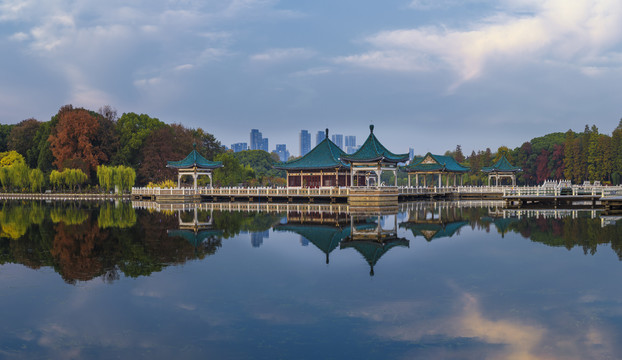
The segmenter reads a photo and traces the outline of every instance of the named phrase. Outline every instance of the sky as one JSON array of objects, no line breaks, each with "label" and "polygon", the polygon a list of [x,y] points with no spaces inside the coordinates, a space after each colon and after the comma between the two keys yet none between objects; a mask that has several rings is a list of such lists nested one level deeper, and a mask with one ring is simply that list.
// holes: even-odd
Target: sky
[{"label": "sky", "polygon": [[12,124],[31,117],[47,122],[64,104],[96,110],[107,104],[122,112],[144,113],[168,123],[179,123],[192,128],[204,128],[225,145],[249,141],[250,130],[257,127],[270,142],[270,151],[278,144],[286,144],[292,155],[298,155],[300,129],[310,130],[315,146],[315,132],[329,128],[331,134],[356,135],[358,145],[368,136],[370,123],[376,127],[374,133],[392,152],[443,153],[460,145],[465,153],[502,146],[517,147],[527,140],[553,132],[582,131],[586,124],[595,124],[602,133],[611,133],[622,116],[622,3],[618,0],[386,0],[382,1],[196,0],[0,0],[0,123]]}]

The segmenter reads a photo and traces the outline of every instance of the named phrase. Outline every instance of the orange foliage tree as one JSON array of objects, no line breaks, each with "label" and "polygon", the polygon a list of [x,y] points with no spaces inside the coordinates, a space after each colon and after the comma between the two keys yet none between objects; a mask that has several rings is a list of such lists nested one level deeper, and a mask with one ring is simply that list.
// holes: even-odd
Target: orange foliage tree
[{"label": "orange foliage tree", "polygon": [[84,109],[76,109],[63,107],[59,113],[59,120],[52,132],[49,138],[50,146],[54,159],[54,165],[61,170],[65,167],[78,167],[83,168],[84,172],[88,174],[95,170],[99,164],[108,160],[108,156],[101,148],[99,142],[100,123],[98,120],[97,115]]}]

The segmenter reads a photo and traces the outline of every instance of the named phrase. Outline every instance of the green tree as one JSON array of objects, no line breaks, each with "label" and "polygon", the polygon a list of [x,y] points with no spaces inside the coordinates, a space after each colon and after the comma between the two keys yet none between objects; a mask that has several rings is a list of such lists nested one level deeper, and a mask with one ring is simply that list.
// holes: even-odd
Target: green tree
[{"label": "green tree", "polygon": [[97,175],[99,183],[100,188],[108,192],[114,188],[114,169],[115,168],[103,165],[97,166]]},{"label": "green tree", "polygon": [[216,169],[213,176],[215,184],[219,186],[235,186],[240,184],[247,180],[248,176],[248,169],[244,168],[236,158],[230,153],[223,153],[215,157],[215,161],[219,161],[223,163],[223,167]]},{"label": "green tree", "polygon": [[38,153],[35,153],[33,146],[34,139],[42,123],[33,118],[22,121],[12,128],[11,132],[8,138],[8,149],[16,151],[24,156],[28,166],[33,167],[37,166]]},{"label": "green tree", "polygon": [[131,112],[129,113],[124,113],[118,120],[116,124],[116,131],[119,137],[119,149],[115,157],[114,162],[118,164],[137,166],[139,163],[139,153],[145,141],[153,131],[163,128],[167,125],[156,118],[152,118],[145,114],[138,114]]},{"label": "green tree", "polygon": [[114,183],[119,189],[122,194],[124,190],[130,191],[135,182],[136,176],[135,172],[132,168],[121,165],[114,169],[113,174],[114,172]]},{"label": "green tree", "polygon": [[41,190],[44,184],[45,180],[43,172],[39,169],[31,169],[29,175],[29,180],[30,188],[32,192],[41,192]]},{"label": "green tree", "polygon": [[60,172],[56,170],[52,170],[49,176],[50,183],[51,183],[54,188],[54,190],[61,189],[63,185],[63,178]]}]

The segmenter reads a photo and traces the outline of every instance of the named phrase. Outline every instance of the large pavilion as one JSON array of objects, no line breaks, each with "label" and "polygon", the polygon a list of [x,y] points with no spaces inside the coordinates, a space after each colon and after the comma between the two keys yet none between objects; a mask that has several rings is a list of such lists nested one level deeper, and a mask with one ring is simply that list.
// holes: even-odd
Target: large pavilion
[{"label": "large pavilion", "polygon": [[181,178],[184,176],[192,176],[194,181],[194,189],[197,190],[197,180],[199,176],[204,175],[209,177],[210,181],[210,187],[212,187],[212,171],[217,168],[223,167],[222,162],[218,162],[210,161],[205,158],[196,151],[196,144],[194,144],[194,150],[182,160],[178,161],[167,161],[166,167],[178,169],[178,189],[181,184]]},{"label": "large pavilion", "polygon": [[489,167],[484,167],[480,170],[483,172],[488,173],[488,186],[491,186],[491,179],[494,178],[495,180],[495,186],[499,186],[499,179],[505,177],[510,178],[512,182],[512,186],[516,186],[516,173],[522,171],[521,167],[516,167],[510,164],[504,154],[496,163]]},{"label": "large pavilion", "polygon": [[[364,143],[355,153],[350,155],[345,154],[340,157],[341,161],[350,165],[351,173],[350,171],[351,182],[353,186],[359,186],[372,185],[370,181],[372,179],[376,186],[381,185],[381,175],[383,171],[393,171],[395,178],[395,186],[397,186],[397,177],[398,163],[406,162],[409,158],[409,154],[395,154],[386,149],[378,140],[373,132],[375,126],[370,124],[370,134]],[[363,183],[354,180],[360,178],[361,172],[364,176],[365,182]]]},{"label": "large pavilion", "polygon": [[[438,175],[438,187],[442,186],[442,175],[446,175],[446,186],[449,186],[449,181],[450,175],[453,175],[453,186],[457,186],[457,176],[467,173],[470,169],[458,163],[450,156],[435,155],[428,152],[424,157],[413,159],[412,163],[402,168],[401,171],[408,173],[408,186],[411,187],[411,175],[415,174],[415,186],[419,186],[419,175],[423,175],[423,186],[427,187],[427,175]],[[460,178],[460,185],[462,185],[462,175]]]},{"label": "large pavilion", "polygon": [[[300,158],[274,165],[275,169],[285,170],[287,173],[287,187],[309,187],[313,188],[324,187],[334,187],[351,186],[352,180],[350,174],[350,166],[340,159],[347,154],[328,138],[328,129],[326,129],[326,138],[315,147],[308,153]],[[358,180],[364,182],[364,177]]]}]

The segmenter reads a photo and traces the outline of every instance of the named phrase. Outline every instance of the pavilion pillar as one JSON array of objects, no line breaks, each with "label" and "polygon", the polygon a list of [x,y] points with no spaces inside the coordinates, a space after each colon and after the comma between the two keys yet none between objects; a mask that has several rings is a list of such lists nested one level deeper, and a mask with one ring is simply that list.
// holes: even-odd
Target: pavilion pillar
[{"label": "pavilion pillar", "polygon": [[196,192],[197,188],[197,174],[195,171],[193,174],[193,179],[194,189]]},{"label": "pavilion pillar", "polygon": [[177,188],[178,188],[182,187],[180,185],[182,174],[178,172],[178,184]]},{"label": "pavilion pillar", "polygon": [[446,174],[446,187],[449,187],[449,174],[450,173]]},{"label": "pavilion pillar", "polygon": [[423,177],[424,183],[424,187],[427,187],[427,174],[424,174],[424,179]]},{"label": "pavilion pillar", "polygon": [[512,174],[512,186],[516,186],[516,178],[515,174]]},{"label": "pavilion pillar", "polygon": [[440,172],[438,175],[438,187],[441,187],[442,185],[442,180],[441,176],[442,176]]},{"label": "pavilion pillar", "polygon": [[323,185],[323,170],[321,170],[320,173],[320,186],[318,187],[323,187],[324,183]]},{"label": "pavilion pillar", "polygon": [[398,184],[397,175],[397,169],[392,172],[394,172],[395,182],[395,186],[396,188]]},{"label": "pavilion pillar", "polygon": [[350,185],[351,187],[354,186],[354,177],[355,171],[353,165],[354,164],[349,164],[351,165],[350,176]]},{"label": "pavilion pillar", "polygon": [[415,178],[416,187],[420,186],[419,185],[419,180],[418,173],[416,173],[416,180]]},{"label": "pavilion pillar", "polygon": [[408,187],[411,187],[411,175],[412,174],[408,173]]},{"label": "pavilion pillar", "polygon": [[454,174],[453,179],[454,177],[453,181],[454,179],[453,183],[453,186],[456,187],[457,174]]},{"label": "pavilion pillar", "polygon": [[208,173],[208,175],[210,182],[210,188],[213,188],[213,182],[212,173],[210,173],[212,172]]}]

